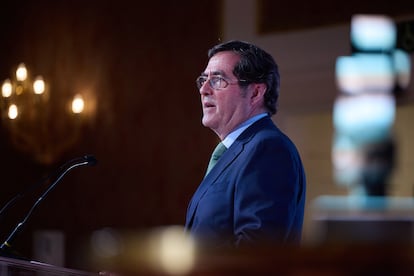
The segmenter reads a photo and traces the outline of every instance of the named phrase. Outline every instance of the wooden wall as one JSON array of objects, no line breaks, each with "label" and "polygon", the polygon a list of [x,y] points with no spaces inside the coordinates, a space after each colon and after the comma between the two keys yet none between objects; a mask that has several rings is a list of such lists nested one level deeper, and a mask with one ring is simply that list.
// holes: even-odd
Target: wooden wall
[{"label": "wooden wall", "polygon": [[[30,156],[15,149],[8,138],[7,130],[2,126],[0,130],[0,162],[1,182],[0,205],[68,160],[87,153],[95,155],[98,160],[97,166],[76,169],[65,177],[36,210],[12,246],[25,256],[30,257],[32,235],[36,230],[52,229],[63,231],[66,237],[66,264],[80,268],[83,264],[80,249],[92,231],[106,227],[117,229],[146,229],[160,225],[183,224],[188,201],[202,178],[208,157],[216,142],[215,134],[201,126],[201,107],[194,81],[207,62],[207,49],[220,40],[220,1],[146,1],[144,5],[139,1],[80,1],[27,0],[23,1],[3,1],[1,12],[0,79],[9,77],[11,68],[22,62],[52,82],[56,99],[77,89],[87,88],[96,100],[96,113],[80,134],[78,142],[56,158],[52,164],[44,165],[36,163]],[[19,201],[8,211],[0,224],[0,234],[2,241],[37,197],[31,195]],[[52,141],[59,144],[64,141]]]}]

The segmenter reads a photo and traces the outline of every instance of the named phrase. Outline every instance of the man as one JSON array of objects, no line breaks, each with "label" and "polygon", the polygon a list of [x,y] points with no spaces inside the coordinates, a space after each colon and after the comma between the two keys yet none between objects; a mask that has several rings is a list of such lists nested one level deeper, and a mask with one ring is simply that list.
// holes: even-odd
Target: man
[{"label": "man", "polygon": [[209,63],[196,82],[201,98],[203,113],[202,124],[213,130],[227,149],[218,160],[216,164],[205,176],[189,204],[185,226],[188,232],[209,245],[226,246],[258,245],[262,242],[289,243],[298,243],[301,238],[304,210],[306,183],[304,170],[298,151],[290,139],[277,128],[271,119],[271,115],[276,114],[279,91],[279,74],[277,65],[270,55],[254,45],[240,41],[232,41],[214,46],[208,53]]}]

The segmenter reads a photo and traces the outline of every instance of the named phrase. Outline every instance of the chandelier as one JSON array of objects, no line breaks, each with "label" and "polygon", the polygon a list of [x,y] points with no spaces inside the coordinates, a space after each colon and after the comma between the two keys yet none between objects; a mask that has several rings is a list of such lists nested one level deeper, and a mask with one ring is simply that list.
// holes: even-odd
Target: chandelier
[{"label": "chandelier", "polygon": [[11,78],[4,80],[1,89],[0,109],[2,124],[7,129],[11,142],[17,149],[31,155],[38,162],[45,165],[55,162],[57,157],[65,151],[76,142],[79,135],[84,118],[85,102],[83,95],[79,93],[69,98],[56,94],[52,95],[50,84],[39,75],[33,78],[24,63],[20,63]]}]

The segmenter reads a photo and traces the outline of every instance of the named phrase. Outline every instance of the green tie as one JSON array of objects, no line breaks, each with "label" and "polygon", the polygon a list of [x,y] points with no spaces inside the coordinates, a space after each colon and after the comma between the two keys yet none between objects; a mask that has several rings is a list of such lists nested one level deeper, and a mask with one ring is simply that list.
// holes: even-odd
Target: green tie
[{"label": "green tie", "polygon": [[215,165],[219,159],[222,155],[227,149],[221,141],[216,147],[214,150],[210,159],[206,173],[206,176],[210,171]]}]

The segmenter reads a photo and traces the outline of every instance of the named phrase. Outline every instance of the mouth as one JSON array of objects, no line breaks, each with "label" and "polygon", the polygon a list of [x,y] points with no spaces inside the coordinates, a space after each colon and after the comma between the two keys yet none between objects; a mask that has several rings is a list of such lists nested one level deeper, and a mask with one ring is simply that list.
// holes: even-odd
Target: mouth
[{"label": "mouth", "polygon": [[210,102],[204,102],[203,104],[203,108],[211,108],[216,106],[212,103]]}]

